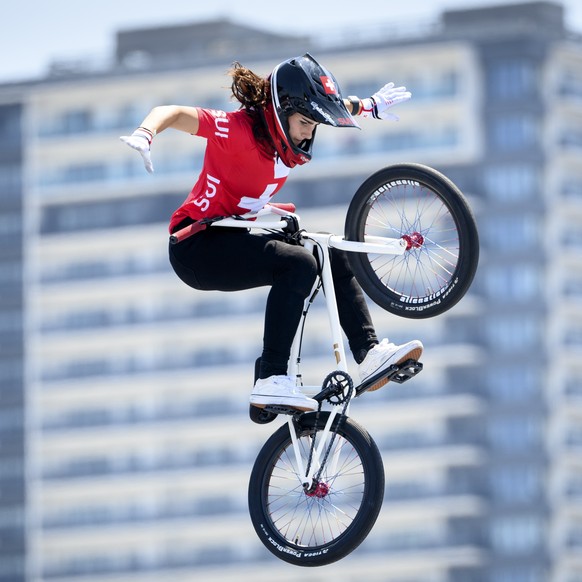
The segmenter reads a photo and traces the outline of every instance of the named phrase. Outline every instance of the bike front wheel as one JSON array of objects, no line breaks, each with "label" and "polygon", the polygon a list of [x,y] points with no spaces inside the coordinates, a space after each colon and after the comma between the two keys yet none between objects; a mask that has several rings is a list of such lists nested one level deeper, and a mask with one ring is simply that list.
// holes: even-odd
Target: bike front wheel
[{"label": "bike front wheel", "polygon": [[419,164],[399,164],[383,168],[368,178],[358,189],[351,202],[346,216],[345,231],[346,240],[363,242],[368,237],[398,238],[405,241],[406,249],[403,255],[392,255],[350,252],[349,260],[356,278],[367,295],[383,309],[400,316],[419,319],[436,316],[450,309],[463,297],[471,285],[478,265],[479,251],[478,231],[473,213],[461,191],[445,176],[432,168]]},{"label": "bike front wheel", "polygon": [[[305,488],[299,473],[288,424],[283,425],[267,441],[257,457],[250,478],[248,500],[251,519],[258,536],[267,549],[280,559],[298,566],[322,566],[337,561],[352,552],[366,537],[375,523],[383,502],[384,488],[384,468],[379,450],[367,431],[351,419],[337,416],[332,426],[332,434],[336,435],[322,470],[317,472],[311,487]],[[295,424],[302,462],[307,465],[313,440],[316,445],[329,416],[329,412],[303,414]]]}]

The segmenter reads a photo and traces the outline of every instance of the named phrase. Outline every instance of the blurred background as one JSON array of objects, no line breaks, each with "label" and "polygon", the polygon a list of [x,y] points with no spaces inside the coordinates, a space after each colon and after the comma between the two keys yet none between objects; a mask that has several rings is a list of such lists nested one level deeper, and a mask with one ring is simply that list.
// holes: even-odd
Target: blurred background
[{"label": "blurred background", "polygon": [[[482,2],[378,3],[370,9],[336,1],[272,6],[264,2],[219,2],[193,8],[171,1],[155,7],[133,2],[70,5],[54,1],[38,7],[26,2],[5,10],[0,69],[0,582],[65,581],[235,581],[458,582],[582,582],[582,360],[582,202],[582,7],[579,2],[486,3]],[[453,310],[438,318],[412,322],[372,309],[379,333],[397,342],[419,337],[425,343],[424,372],[412,382],[371,393],[353,403],[351,415],[368,429],[382,451],[386,469],[385,502],[377,524],[359,549],[340,563],[305,571],[277,560],[260,543],[249,520],[246,496],[249,473],[259,448],[281,422],[259,427],[247,418],[254,360],[260,353],[266,289],[233,294],[195,292],[176,279],[167,262],[167,225],[170,214],[187,195],[201,166],[205,141],[168,130],[153,144],[154,176],[144,172],[140,157],[117,139],[133,130],[154,105],[175,103],[232,109],[226,72],[235,59],[266,76],[279,61],[309,51],[337,76],[344,94],[368,96],[389,80],[408,86],[414,99],[397,107],[399,123],[363,120],[361,133],[319,128],[313,162],[294,171],[278,200],[296,202],[305,229],[342,231],[347,204],[363,179],[384,165],[408,160],[428,164],[447,174],[465,192],[478,218],[482,259],[472,290]],[[317,301],[308,321],[303,372],[308,383],[319,383],[333,367],[327,348],[327,319]]]}]

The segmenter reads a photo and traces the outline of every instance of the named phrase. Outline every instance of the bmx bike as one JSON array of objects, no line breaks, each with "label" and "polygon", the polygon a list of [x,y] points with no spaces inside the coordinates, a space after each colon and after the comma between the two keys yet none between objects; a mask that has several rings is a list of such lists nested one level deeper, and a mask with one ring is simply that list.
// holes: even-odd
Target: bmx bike
[{"label": "bmx bike", "polygon": [[[268,439],[258,454],[251,473],[248,491],[249,512],[256,533],[268,550],[284,561],[301,566],[322,566],[344,558],[366,538],[376,521],[383,502],[385,473],[381,453],[368,431],[348,416],[350,401],[388,381],[403,383],[418,374],[423,367],[421,362],[410,360],[391,367],[388,372],[355,386],[349,372],[334,292],[329,255],[331,247],[347,251],[354,274],[366,294],[384,310],[406,318],[428,318],[444,313],[460,301],[469,288],[476,272],[479,252],[478,233],[473,213],[460,190],[446,177],[432,168],[418,164],[400,164],[383,168],[369,177],[357,190],[347,210],[344,236],[300,230],[298,217],[290,206],[270,204],[257,213],[211,220],[213,225],[278,231],[314,252],[319,262],[319,275],[307,300],[291,352],[288,374],[296,378],[300,389],[320,403],[317,412],[303,412],[280,406],[250,407],[251,420],[263,425],[284,414],[286,421]],[[304,386],[300,372],[301,345],[306,316],[317,292],[323,286],[330,326],[330,350],[337,364],[319,386]],[[175,243],[191,234],[192,226],[173,234]]]}]

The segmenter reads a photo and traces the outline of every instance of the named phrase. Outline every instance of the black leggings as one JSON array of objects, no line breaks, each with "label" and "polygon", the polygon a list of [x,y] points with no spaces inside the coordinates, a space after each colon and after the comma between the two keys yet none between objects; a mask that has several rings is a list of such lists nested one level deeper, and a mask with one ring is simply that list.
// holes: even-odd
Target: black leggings
[{"label": "black leggings", "polygon": [[[235,291],[264,286],[271,286],[266,306],[263,345],[263,352],[261,356],[260,377],[265,378],[273,374],[286,375],[291,346],[300,320],[304,302],[311,290],[317,275],[318,266],[314,255],[302,246],[287,243],[277,234],[253,233],[243,229],[216,227],[211,227],[175,245],[170,245],[169,255],[171,264],[178,277],[189,286],[201,290]],[[351,272],[345,253],[333,249],[331,255],[332,271],[341,326],[347,336],[350,348],[357,361],[361,361],[363,353],[378,342],[362,290]]]}]

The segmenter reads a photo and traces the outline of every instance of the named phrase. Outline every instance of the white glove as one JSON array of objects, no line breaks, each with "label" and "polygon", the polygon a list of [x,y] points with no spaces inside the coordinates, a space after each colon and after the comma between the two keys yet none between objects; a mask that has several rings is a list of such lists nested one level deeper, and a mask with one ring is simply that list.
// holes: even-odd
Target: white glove
[{"label": "white glove", "polygon": [[136,150],[141,154],[145,168],[148,173],[153,173],[154,171],[151,157],[150,148],[154,135],[150,130],[141,127],[136,129],[131,136],[121,136],[120,139],[122,141],[132,148]]},{"label": "white glove", "polygon": [[412,94],[403,87],[395,87],[394,83],[390,82],[383,87],[370,98],[362,99],[362,110],[360,114],[363,117],[373,117],[377,119],[383,119],[397,121],[400,119],[397,115],[387,112],[387,109],[399,103],[409,100]]}]

